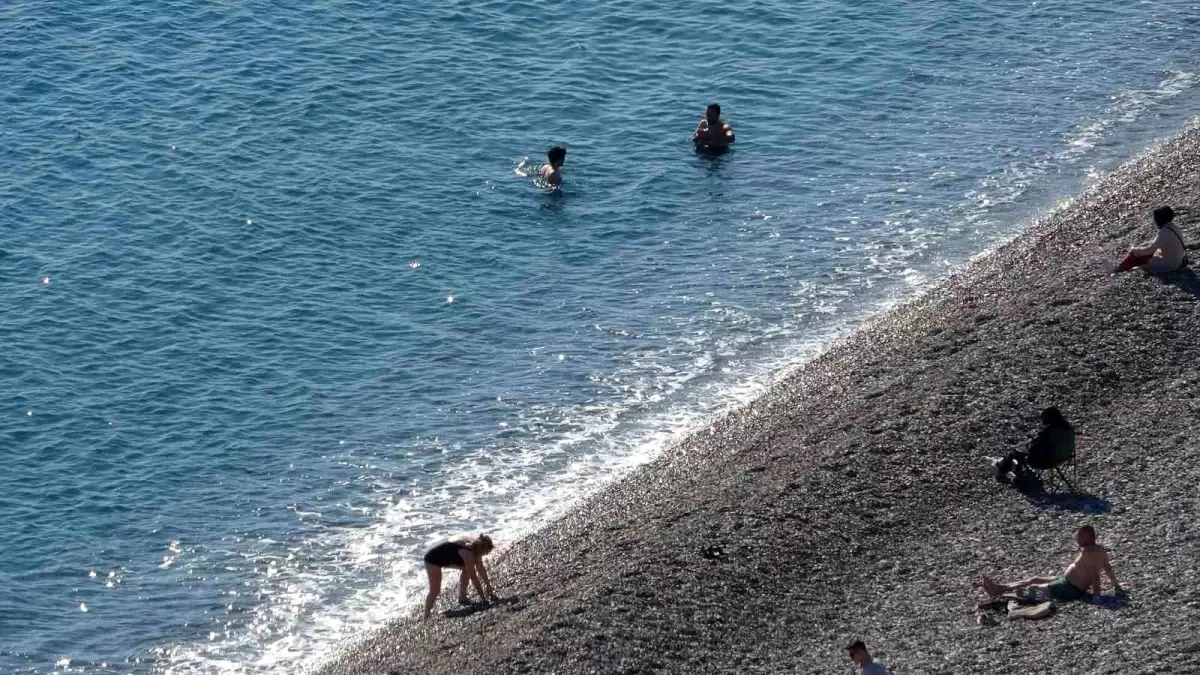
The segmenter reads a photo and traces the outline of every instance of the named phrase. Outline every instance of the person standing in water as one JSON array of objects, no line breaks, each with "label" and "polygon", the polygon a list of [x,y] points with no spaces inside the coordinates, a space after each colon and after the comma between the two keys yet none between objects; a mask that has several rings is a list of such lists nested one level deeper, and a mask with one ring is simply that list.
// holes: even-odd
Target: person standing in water
[{"label": "person standing in water", "polygon": [[693,136],[693,142],[698,152],[720,153],[726,151],[735,140],[735,135],[732,127],[721,119],[721,108],[719,104],[714,103],[707,105],[705,117],[698,125]]},{"label": "person standing in water", "polygon": [[1143,246],[1131,248],[1115,268],[1115,272],[1120,273],[1143,265],[1150,273],[1159,274],[1175,271],[1181,267],[1187,255],[1185,245],[1181,235],[1172,223],[1175,217],[1175,211],[1169,206],[1162,206],[1153,211],[1154,222],[1159,229],[1154,240]]},{"label": "person standing in water", "polygon": [[442,579],[442,570],[447,567],[460,569],[459,603],[465,605],[469,603],[468,594],[468,584],[473,584],[478,594],[484,602],[497,600],[482,558],[494,550],[493,540],[487,534],[456,535],[439,543],[425,553],[423,558],[429,582],[429,589],[425,603],[424,618],[429,617],[441,591]]},{"label": "person standing in water", "polygon": [[560,146],[554,146],[547,153],[547,164],[542,165],[539,170],[539,176],[542,182],[547,186],[556,187],[561,184],[562,178],[560,169],[565,161],[566,153],[566,149]]}]

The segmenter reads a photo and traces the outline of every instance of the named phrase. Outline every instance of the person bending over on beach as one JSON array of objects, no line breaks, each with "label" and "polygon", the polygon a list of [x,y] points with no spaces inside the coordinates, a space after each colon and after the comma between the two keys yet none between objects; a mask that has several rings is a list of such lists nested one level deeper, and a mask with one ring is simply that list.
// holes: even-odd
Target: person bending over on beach
[{"label": "person bending over on beach", "polygon": [[1159,274],[1175,271],[1181,267],[1186,257],[1186,249],[1182,237],[1172,223],[1175,217],[1175,211],[1169,206],[1163,206],[1153,210],[1153,218],[1159,229],[1154,239],[1144,246],[1131,248],[1114,270],[1118,273],[1144,266],[1150,273]]},{"label": "person bending over on beach", "polygon": [[560,146],[554,146],[547,153],[548,163],[541,166],[539,170],[539,176],[542,182],[548,186],[555,187],[561,184],[562,178],[560,170],[565,161],[566,153],[566,149]]},{"label": "person bending over on beach", "polygon": [[729,145],[735,142],[735,135],[732,127],[721,119],[721,108],[719,104],[714,103],[707,105],[705,119],[701,120],[693,136],[693,142],[698,152],[721,152],[728,149]]},{"label": "person bending over on beach", "polygon": [[1028,468],[1040,470],[1049,469],[1068,459],[1073,455],[1075,446],[1075,435],[1072,427],[1056,407],[1051,406],[1041,412],[1042,428],[1036,437],[1028,442],[1026,451],[1014,451],[995,463],[997,480],[1008,483],[1018,477],[1023,477]]},{"label": "person bending over on beach", "polygon": [[484,602],[496,600],[483,558],[495,548],[492,539],[485,534],[455,536],[439,543],[425,553],[423,558],[429,582],[429,591],[425,602],[424,617],[429,617],[440,593],[442,580],[442,569],[448,567],[460,569],[459,604],[468,604],[468,583],[472,584]]},{"label": "person bending over on beach", "polygon": [[1096,543],[1096,532],[1091,525],[1080,527],[1074,536],[1081,551],[1063,574],[1055,577],[1035,577],[1009,584],[1000,584],[985,576],[982,582],[983,589],[992,600],[1022,588],[1032,588],[1041,598],[1067,601],[1083,599],[1090,594],[1097,600],[1101,593],[1101,571],[1109,578],[1116,593],[1123,592],[1112,568],[1105,548]]},{"label": "person bending over on beach", "polygon": [[856,667],[856,675],[889,675],[888,670],[881,664],[873,659],[863,641],[857,640],[847,647],[849,657]]}]

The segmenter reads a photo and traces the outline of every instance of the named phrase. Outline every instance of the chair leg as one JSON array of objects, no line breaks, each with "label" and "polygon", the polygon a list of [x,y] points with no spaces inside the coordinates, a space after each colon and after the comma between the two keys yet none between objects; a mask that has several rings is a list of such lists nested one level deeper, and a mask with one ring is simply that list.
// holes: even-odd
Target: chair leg
[{"label": "chair leg", "polygon": [[1072,494],[1077,492],[1072,481],[1068,479],[1061,469],[1061,467],[1056,467],[1052,472],[1052,479],[1056,477],[1060,481],[1069,489]]}]

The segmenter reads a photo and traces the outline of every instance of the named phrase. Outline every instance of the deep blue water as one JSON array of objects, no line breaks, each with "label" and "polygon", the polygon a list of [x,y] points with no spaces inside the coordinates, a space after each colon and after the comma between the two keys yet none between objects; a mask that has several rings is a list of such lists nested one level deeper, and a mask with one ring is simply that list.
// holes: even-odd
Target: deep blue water
[{"label": "deep blue water", "polygon": [[[483,527],[511,540],[715,413],[745,400],[822,344],[1012,234],[1096,175],[1179,128],[1200,103],[1199,5],[1189,2],[698,1],[558,3],[479,1],[372,3],[17,2],[0,4],[0,445],[0,672],[294,672],[341,640],[408,610],[421,585],[416,554],[444,533]],[[720,159],[696,158],[687,140],[706,103],[718,100],[739,135],[735,152]],[[561,192],[540,190],[517,169],[557,142],[570,147]]]}]

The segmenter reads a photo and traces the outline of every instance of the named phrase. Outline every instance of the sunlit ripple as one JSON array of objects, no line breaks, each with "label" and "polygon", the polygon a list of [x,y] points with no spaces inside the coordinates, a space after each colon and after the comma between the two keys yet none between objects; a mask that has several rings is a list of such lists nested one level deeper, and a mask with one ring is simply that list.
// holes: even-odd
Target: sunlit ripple
[{"label": "sunlit ripple", "polygon": [[[589,4],[567,13],[526,1],[214,7],[167,0],[158,4],[82,3],[49,16],[36,2],[2,5],[0,128],[0,296],[5,297],[0,424],[10,458],[0,476],[0,577],[0,672],[291,672],[345,638],[412,609],[421,547],[450,530],[486,528],[510,541],[649,457],[712,414],[752,397],[774,377],[871,313],[913,294],[1182,120],[1197,107],[1193,28],[1173,3],[882,3],[846,11],[845,4],[731,3],[717,16],[698,16],[693,2]],[[720,100],[739,133],[739,147],[725,159],[695,158],[686,138],[707,101]],[[528,176],[553,143],[570,146],[562,192],[536,190]]]}]

